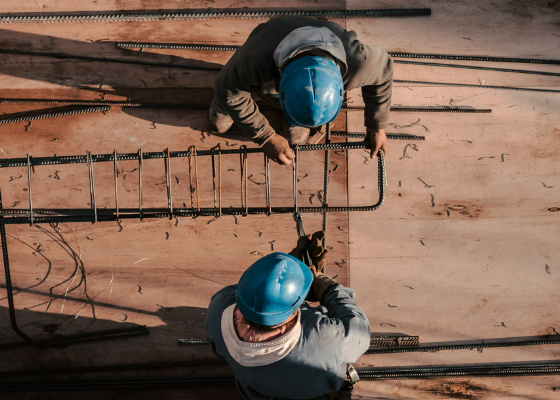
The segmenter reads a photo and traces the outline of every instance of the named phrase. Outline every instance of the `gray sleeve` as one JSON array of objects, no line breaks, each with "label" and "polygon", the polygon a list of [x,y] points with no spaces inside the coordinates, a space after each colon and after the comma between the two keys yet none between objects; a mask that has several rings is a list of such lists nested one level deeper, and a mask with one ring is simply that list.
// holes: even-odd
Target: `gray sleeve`
[{"label": "gray sleeve", "polygon": [[388,124],[391,102],[392,93],[393,71],[393,63],[391,57],[381,48],[374,46],[365,46],[364,52],[366,60],[370,60],[368,68],[368,72],[364,77],[364,81],[362,87],[362,94],[365,105],[364,123],[367,128],[377,130],[386,128]]},{"label": "gray sleeve", "polygon": [[269,122],[261,112],[251,96],[252,89],[259,87],[260,83],[259,74],[255,66],[248,57],[243,57],[243,52],[240,48],[237,53],[231,58],[218,75],[215,82],[214,91],[216,97],[223,107],[227,110],[228,114],[233,120],[238,128],[253,141],[262,146],[269,137],[273,135],[274,131]]},{"label": "gray sleeve", "polygon": [[360,307],[355,302],[355,294],[353,290],[336,283],[328,289],[323,298],[322,305],[327,308],[329,317],[336,320],[342,334],[341,341],[341,353],[343,358],[342,362],[346,362],[353,363],[368,349],[370,340],[370,331],[369,322],[366,316]]},{"label": "gray sleeve", "polygon": [[221,324],[222,314],[225,309],[235,302],[237,288],[237,284],[233,285],[230,285],[223,288],[212,296],[210,303],[208,307],[205,322],[210,339],[215,343],[215,353],[224,357],[225,353],[223,347],[223,341],[221,331]]}]

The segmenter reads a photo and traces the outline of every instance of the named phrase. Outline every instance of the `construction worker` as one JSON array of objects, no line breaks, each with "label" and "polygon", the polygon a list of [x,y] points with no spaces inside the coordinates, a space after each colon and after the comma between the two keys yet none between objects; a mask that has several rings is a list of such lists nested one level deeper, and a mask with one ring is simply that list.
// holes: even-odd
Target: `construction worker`
[{"label": "construction worker", "polygon": [[[243,274],[238,284],[225,287],[213,296],[207,311],[206,326],[216,354],[225,358],[234,371],[238,390],[245,399],[264,399],[273,400],[296,399],[324,399],[349,398],[352,387],[351,376],[356,378],[357,374],[349,363],[355,362],[369,347],[370,336],[369,323],[363,311],[355,303],[354,291],[337,283],[323,273],[327,251],[321,247],[323,232],[319,232],[299,239],[297,247],[289,254],[276,252],[263,257],[250,266]],[[300,261],[301,255],[308,246],[313,264],[310,268]],[[305,301],[308,294],[321,302],[319,306],[314,307]]]},{"label": "construction worker", "polygon": [[[354,31],[348,31],[336,23],[303,17],[290,16],[275,18],[258,26],[252,31],[247,40],[236,52],[217,76],[214,89],[215,95],[209,110],[209,124],[213,133],[224,133],[235,123],[239,129],[261,147],[266,155],[279,163],[289,165],[295,156],[289,145],[305,145],[311,129],[332,122],[340,110],[345,91],[361,87],[365,108],[364,122],[368,139],[372,143],[371,156],[375,156],[380,148],[387,151],[387,138],[384,130],[388,123],[391,100],[393,69],[392,59],[385,51],[375,46],[362,44]],[[285,120],[281,130],[273,128],[259,110],[254,100],[282,109]]]}]

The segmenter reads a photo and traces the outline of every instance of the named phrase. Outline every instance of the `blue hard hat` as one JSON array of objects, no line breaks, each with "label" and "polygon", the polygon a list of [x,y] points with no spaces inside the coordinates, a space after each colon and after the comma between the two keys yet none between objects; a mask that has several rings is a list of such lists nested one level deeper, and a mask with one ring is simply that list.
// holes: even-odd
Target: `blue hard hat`
[{"label": "blue hard hat", "polygon": [[316,127],[333,121],[340,110],[342,104],[344,92],[344,85],[340,71],[334,62],[326,58],[314,56],[307,56],[292,61],[283,71],[281,76],[279,97],[282,110],[287,121],[292,125],[310,127]]},{"label": "blue hard hat", "polygon": [[310,289],[313,278],[313,274],[305,264],[293,256],[284,253],[276,252],[263,257],[251,265],[243,274],[239,281],[236,298],[237,306],[245,318],[254,323],[265,326],[272,326],[280,324],[296,311],[305,299]]}]

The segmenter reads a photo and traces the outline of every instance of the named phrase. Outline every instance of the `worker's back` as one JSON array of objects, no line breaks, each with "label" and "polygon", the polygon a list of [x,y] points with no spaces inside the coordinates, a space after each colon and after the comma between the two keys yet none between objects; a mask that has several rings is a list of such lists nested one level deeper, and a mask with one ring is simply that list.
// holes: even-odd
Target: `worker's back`
[{"label": "worker's back", "polygon": [[[209,307],[206,323],[210,337],[214,342],[217,354],[224,356],[234,371],[239,384],[249,399],[269,398],[306,399],[317,397],[340,388],[346,376],[346,363],[353,362],[366,351],[369,345],[369,323],[362,311],[354,302],[354,292],[350,289],[337,284],[328,289],[323,300],[324,306],[312,307],[305,302],[300,308],[300,316],[301,328],[296,338],[291,338],[289,332],[273,341],[260,343],[244,343],[233,333],[233,340],[227,331],[231,331],[233,324],[232,311],[226,312],[236,301],[237,285],[228,286],[214,295]],[[282,353],[282,348],[293,346],[286,355]],[[233,357],[228,347],[236,352]],[[294,344],[287,343],[294,339]]]}]

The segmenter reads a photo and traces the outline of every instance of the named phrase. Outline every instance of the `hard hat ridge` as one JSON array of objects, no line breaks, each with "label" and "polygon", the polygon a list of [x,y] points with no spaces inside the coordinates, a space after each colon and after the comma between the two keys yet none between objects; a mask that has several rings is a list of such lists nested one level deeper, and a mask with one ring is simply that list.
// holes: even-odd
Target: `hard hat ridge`
[{"label": "hard hat ridge", "polygon": [[236,298],[237,306],[246,319],[259,325],[272,326],[280,324],[296,311],[303,302],[311,286],[313,275],[307,266],[297,259],[287,254],[278,252],[267,255],[251,265],[244,273],[239,281]]}]

